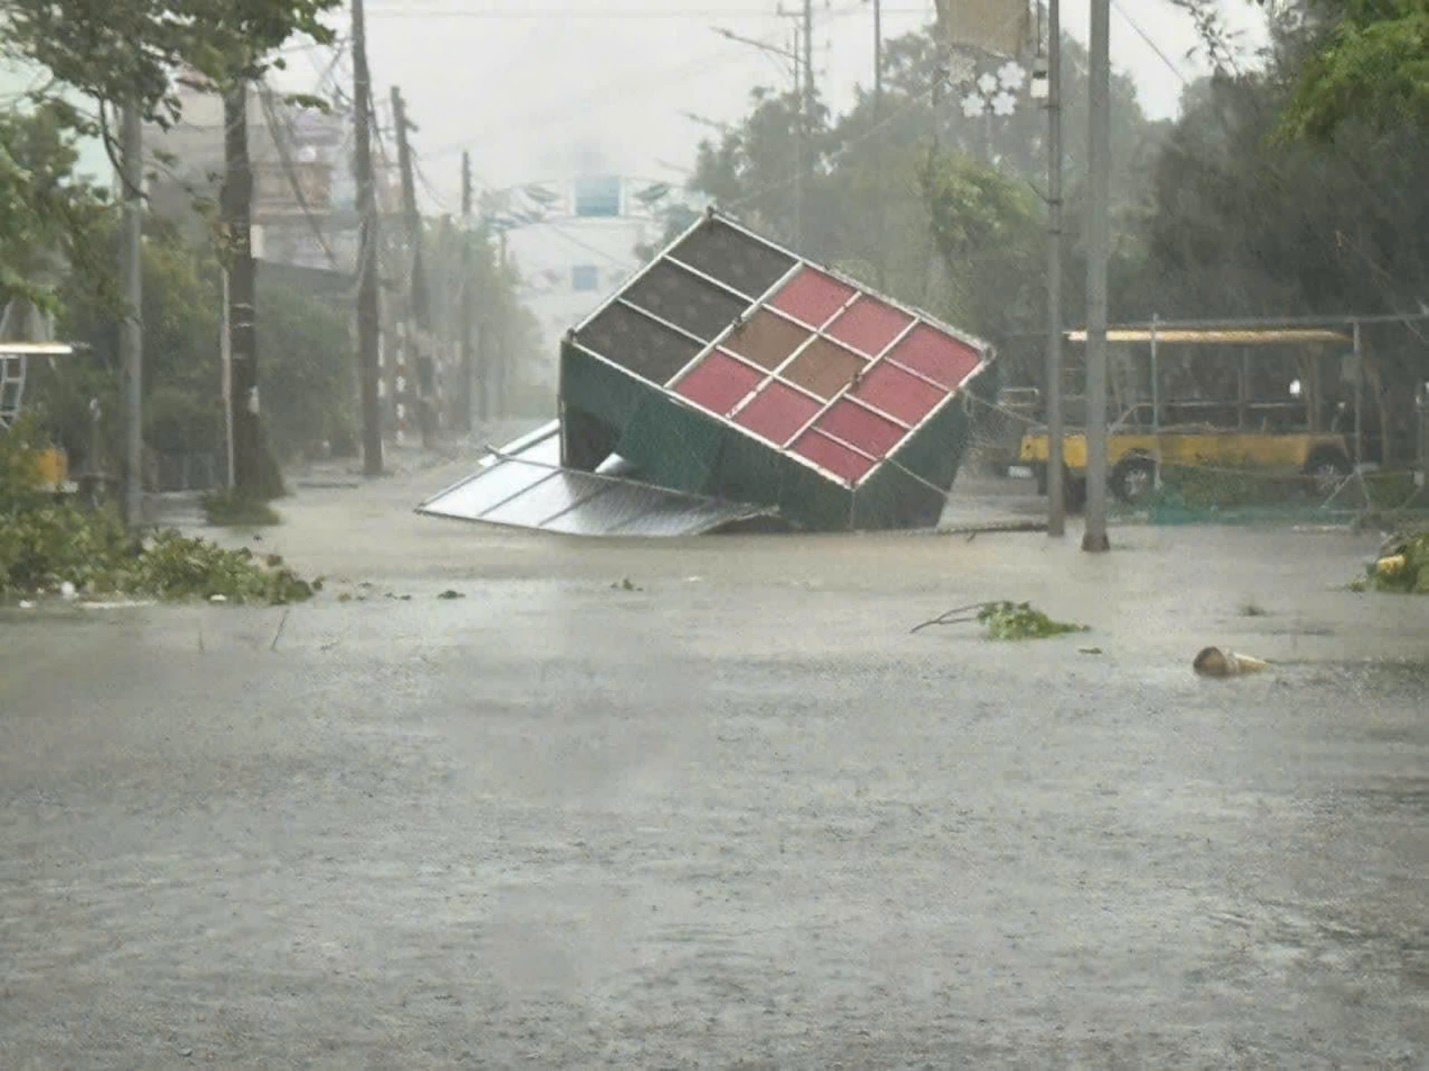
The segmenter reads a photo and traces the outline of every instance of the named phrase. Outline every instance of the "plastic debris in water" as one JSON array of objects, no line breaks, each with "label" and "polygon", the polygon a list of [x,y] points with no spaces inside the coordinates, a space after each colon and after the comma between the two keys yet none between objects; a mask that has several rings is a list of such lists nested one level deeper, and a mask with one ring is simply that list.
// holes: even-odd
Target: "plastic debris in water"
[{"label": "plastic debris in water", "polygon": [[1193,663],[1193,668],[1198,675],[1220,678],[1225,678],[1259,671],[1268,667],[1270,663],[1264,660],[1245,655],[1241,655],[1227,649],[1215,647],[1207,647],[1198,653]]}]

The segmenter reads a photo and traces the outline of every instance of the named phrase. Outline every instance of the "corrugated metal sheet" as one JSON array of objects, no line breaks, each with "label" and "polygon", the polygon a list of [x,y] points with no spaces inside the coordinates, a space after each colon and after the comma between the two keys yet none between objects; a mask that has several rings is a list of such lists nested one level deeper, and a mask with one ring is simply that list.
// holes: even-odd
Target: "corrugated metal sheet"
[{"label": "corrugated metal sheet", "polygon": [[776,514],[772,509],[683,494],[629,480],[615,474],[619,465],[605,466],[596,474],[560,468],[559,423],[553,422],[484,459],[477,473],[431,497],[417,508],[420,514],[583,536],[694,536]]}]

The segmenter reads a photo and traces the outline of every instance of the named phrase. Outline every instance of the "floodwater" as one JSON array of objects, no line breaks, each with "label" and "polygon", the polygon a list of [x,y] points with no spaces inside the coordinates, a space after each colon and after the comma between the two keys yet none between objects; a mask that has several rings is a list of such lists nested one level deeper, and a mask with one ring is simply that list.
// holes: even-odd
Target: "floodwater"
[{"label": "floodwater", "polygon": [[[220,607],[0,610],[0,1049],[5,1067],[595,1067],[1421,1067],[1429,1063],[1429,601],[1344,592],[1375,539],[1338,533],[1116,529],[1116,553],[1092,559],[1042,536],[733,537],[664,544],[590,543],[485,531],[405,512],[452,473],[436,469],[366,488],[303,491],[260,545],[330,579],[322,599],[290,610]],[[1031,644],[991,644],[967,626],[908,631],[953,605],[1002,597],[1027,600],[1092,632]],[[1196,679],[1189,661],[1208,642],[1277,660],[1270,672],[1229,682]]]}]

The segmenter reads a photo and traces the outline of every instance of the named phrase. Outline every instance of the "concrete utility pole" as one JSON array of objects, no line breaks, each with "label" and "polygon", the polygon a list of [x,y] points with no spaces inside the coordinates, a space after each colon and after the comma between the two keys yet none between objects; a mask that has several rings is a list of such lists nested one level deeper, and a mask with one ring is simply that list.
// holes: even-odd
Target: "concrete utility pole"
[{"label": "concrete utility pole", "polygon": [[469,433],[473,426],[474,371],[472,329],[472,289],[470,248],[473,192],[470,153],[464,151],[462,157],[461,187],[462,191],[461,209],[462,217],[460,259],[461,280],[460,289],[460,370],[459,409],[461,430]]},{"label": "concrete utility pole", "polygon": [[805,237],[805,224],[804,187],[810,167],[808,148],[813,129],[814,95],[814,75],[812,63],[813,49],[813,0],[804,0],[802,23],[802,39],[803,72],[799,126],[798,157],[796,175],[796,251],[803,245]]},{"label": "concrete utility pole", "polygon": [[1110,0],[1091,0],[1089,167],[1087,218],[1087,277],[1088,309],[1086,409],[1087,469],[1087,503],[1083,551],[1096,553],[1110,550],[1107,529],[1107,416],[1108,394],[1107,371],[1107,330],[1108,308],[1107,277],[1109,253],[1110,119]]},{"label": "concrete utility pole", "polygon": [[416,391],[419,426],[423,448],[430,448],[434,439],[435,393],[435,369],[431,349],[431,324],[430,305],[423,260],[423,225],[416,199],[414,167],[408,136],[411,127],[406,118],[405,105],[399,88],[395,86],[390,90],[397,138],[405,221],[408,235],[409,252],[411,325],[406,335],[409,351],[415,351]]},{"label": "concrete utility pole", "polygon": [[233,486],[236,491],[252,494],[258,493],[262,477],[255,319],[256,315],[256,267],[251,244],[251,215],[253,176],[248,148],[247,115],[247,84],[240,79],[224,94],[225,140],[225,176],[221,193],[221,209],[226,238],[230,393]]},{"label": "concrete utility pole", "polygon": [[1047,105],[1049,120],[1048,156],[1049,182],[1049,230],[1047,274],[1048,328],[1046,363],[1047,388],[1046,413],[1048,432],[1048,535],[1064,537],[1066,512],[1064,466],[1062,264],[1063,226],[1063,123],[1060,26],[1060,0],[1048,0],[1048,90]]},{"label": "concrete utility pole", "polygon": [[360,218],[360,233],[356,316],[357,322],[363,440],[364,476],[375,477],[383,473],[383,452],[379,387],[378,220],[371,145],[372,95],[366,48],[363,0],[352,0],[352,33],[356,151],[355,170]]},{"label": "concrete utility pole", "polygon": [[796,250],[802,246],[804,230],[805,142],[804,98],[801,54],[800,47],[800,32],[796,26],[793,34],[792,51],[794,88],[798,103],[794,126],[794,147],[795,151],[793,193],[794,232],[793,243]]},{"label": "concrete utility pole", "polygon": [[[874,85],[872,102],[876,177],[876,187],[882,190],[884,153],[881,141],[883,74],[882,0],[873,0],[874,42]],[[886,205],[880,196],[876,201],[875,256],[876,279],[881,290],[886,285]]]},{"label": "concrete utility pole", "polygon": [[812,63],[813,51],[813,0],[804,0],[803,11],[803,49],[804,85],[803,89],[804,111],[806,119],[812,119],[813,105],[815,90],[814,75]]},{"label": "concrete utility pole", "polygon": [[142,196],[142,127],[139,108],[131,102],[122,112],[120,157],[123,200],[119,273],[126,310],[119,337],[119,349],[122,369],[125,448],[124,514],[126,525],[133,531],[144,522],[142,368]]}]

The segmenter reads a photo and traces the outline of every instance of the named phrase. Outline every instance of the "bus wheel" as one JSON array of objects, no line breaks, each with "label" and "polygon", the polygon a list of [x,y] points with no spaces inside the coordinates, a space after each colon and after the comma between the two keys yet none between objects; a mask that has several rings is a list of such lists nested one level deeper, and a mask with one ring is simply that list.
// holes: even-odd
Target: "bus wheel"
[{"label": "bus wheel", "polygon": [[1110,489],[1117,499],[1126,504],[1134,505],[1144,501],[1154,492],[1156,467],[1153,459],[1142,456],[1127,456],[1117,463],[1110,474]]},{"label": "bus wheel", "polygon": [[1350,461],[1342,451],[1332,448],[1322,448],[1312,452],[1304,467],[1304,474],[1309,477],[1316,493],[1323,495],[1333,494],[1353,471]]}]

